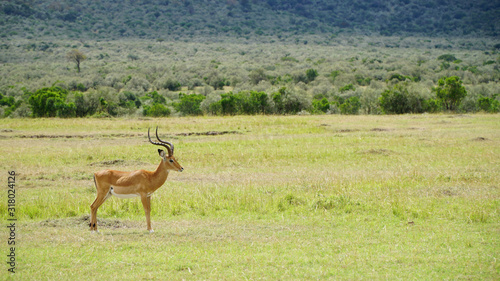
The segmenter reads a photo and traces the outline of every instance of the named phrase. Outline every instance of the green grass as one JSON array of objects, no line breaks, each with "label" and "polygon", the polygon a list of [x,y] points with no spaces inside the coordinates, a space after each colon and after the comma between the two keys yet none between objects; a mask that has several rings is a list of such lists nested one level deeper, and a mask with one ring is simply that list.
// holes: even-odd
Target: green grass
[{"label": "green grass", "polygon": [[[498,115],[323,116],[256,116],[149,119],[0,119],[1,166],[6,181],[8,169],[17,172],[16,212],[19,226],[16,232],[18,272],[14,275],[0,275],[19,280],[155,279],[160,280],[200,279],[204,280],[275,279],[405,279],[431,280],[448,279],[497,280],[500,276],[500,265],[497,261],[500,250],[500,192],[498,184],[500,173],[500,119]],[[123,170],[154,169],[159,161],[155,147],[146,142],[147,127],[160,126],[160,136],[174,143],[176,156],[185,169],[183,173],[172,172],[167,181],[152,197],[152,223],[155,233],[148,235],[140,199],[109,199],[98,211],[100,234],[90,234],[87,225],[89,206],[96,196],[91,173],[104,168]],[[1,219],[6,223],[7,190],[4,186],[0,203]],[[235,131],[239,133],[210,136],[181,134],[208,131]],[[7,233],[2,231],[2,254],[7,255]]]}]

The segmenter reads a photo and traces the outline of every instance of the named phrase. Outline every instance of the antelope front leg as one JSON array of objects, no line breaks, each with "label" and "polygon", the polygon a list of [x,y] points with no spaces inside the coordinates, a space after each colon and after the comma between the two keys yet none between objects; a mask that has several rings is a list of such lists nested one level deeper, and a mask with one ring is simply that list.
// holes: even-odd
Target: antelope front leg
[{"label": "antelope front leg", "polygon": [[150,233],[154,232],[151,226],[150,216],[151,206],[151,197],[146,195],[141,195],[141,199],[145,213],[146,217],[147,225],[147,229]]},{"label": "antelope front leg", "polygon": [[95,200],[90,207],[91,209],[90,224],[89,224],[91,232],[96,231],[97,231],[97,209],[109,198],[109,194],[103,193],[102,192],[97,194],[97,196]]}]

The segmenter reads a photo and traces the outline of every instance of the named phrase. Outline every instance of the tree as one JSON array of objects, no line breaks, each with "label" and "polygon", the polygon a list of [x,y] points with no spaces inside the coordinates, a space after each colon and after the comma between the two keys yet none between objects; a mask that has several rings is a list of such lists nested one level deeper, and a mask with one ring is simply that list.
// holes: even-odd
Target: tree
[{"label": "tree", "polygon": [[450,77],[445,77],[438,80],[438,86],[432,89],[436,94],[438,99],[440,99],[445,109],[450,110],[456,110],[459,106],[463,98],[464,98],[468,95],[464,86],[462,86],[462,82],[459,77],[455,76]]},{"label": "tree", "polygon": [[358,112],[361,107],[361,103],[358,97],[354,96],[348,99],[343,103],[340,106],[340,110],[342,114],[349,114],[353,115],[358,114]]},{"label": "tree", "polygon": [[319,99],[313,100],[312,104],[313,108],[316,112],[321,112],[326,113],[330,108],[330,104],[327,98],[321,98],[323,99]]},{"label": "tree", "polygon": [[445,61],[450,62],[456,61],[458,59],[452,54],[444,54],[440,56],[436,59]]},{"label": "tree", "polygon": [[314,81],[318,75],[318,74],[317,70],[313,69],[308,69],[306,72],[307,81],[308,83]]},{"label": "tree", "polygon": [[349,91],[352,91],[350,90],[354,91],[355,89],[355,88],[352,83],[350,84],[348,84],[343,87],[342,87],[338,90],[342,93]]},{"label": "tree", "polygon": [[143,108],[143,115],[145,116],[160,117],[169,116],[171,113],[169,109],[162,104],[158,103],[153,103],[153,105],[152,106],[146,105]]},{"label": "tree", "polygon": [[199,94],[195,94],[187,95],[183,93],[179,93],[180,102],[178,103],[174,103],[174,105],[175,109],[181,112],[185,115],[202,115],[202,111],[200,107],[200,106],[202,102],[206,97],[203,95]]},{"label": "tree", "polygon": [[477,100],[477,104],[480,109],[486,112],[494,113],[496,112],[500,112],[500,102],[497,100],[496,99],[497,94],[494,94],[492,98],[488,97],[482,96]]},{"label": "tree", "polygon": [[80,63],[86,59],[86,56],[82,52],[77,49],[74,49],[67,53],[67,57],[66,55],[68,61],[71,61],[76,63],[76,65],[78,73],[80,72]]},{"label": "tree", "polygon": [[391,89],[384,91],[379,99],[379,103],[384,113],[389,114],[419,113],[423,112],[423,107],[424,99],[414,94],[410,94],[405,84],[397,84]]},{"label": "tree", "polygon": [[166,101],[165,97],[161,96],[157,91],[153,91],[146,94],[146,96],[151,98],[153,101],[153,103],[165,104],[166,102]]},{"label": "tree", "polygon": [[251,72],[250,71],[249,77],[252,83],[256,85],[261,81],[263,80],[267,80],[267,77],[264,71],[264,69],[260,68],[258,69],[256,69]]},{"label": "tree", "polygon": [[67,91],[59,87],[55,86],[50,88],[44,88],[40,89],[31,95],[28,101],[31,107],[33,113],[33,117],[76,117],[76,109],[75,103],[70,103],[66,104],[65,101],[67,95]]}]

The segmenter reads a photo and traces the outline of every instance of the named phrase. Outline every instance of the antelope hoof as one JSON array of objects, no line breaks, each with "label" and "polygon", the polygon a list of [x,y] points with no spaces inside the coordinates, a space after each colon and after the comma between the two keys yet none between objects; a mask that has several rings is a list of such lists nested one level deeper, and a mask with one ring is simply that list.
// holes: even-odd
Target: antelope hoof
[{"label": "antelope hoof", "polygon": [[151,229],[150,231],[149,229],[149,233],[153,233],[155,231]]}]

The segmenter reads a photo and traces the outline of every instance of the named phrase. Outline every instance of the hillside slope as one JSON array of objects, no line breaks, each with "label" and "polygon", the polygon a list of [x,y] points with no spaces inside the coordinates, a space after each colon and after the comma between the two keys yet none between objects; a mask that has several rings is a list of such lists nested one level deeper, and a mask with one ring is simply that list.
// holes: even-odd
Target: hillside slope
[{"label": "hillside slope", "polygon": [[13,0],[0,2],[0,37],[33,37],[100,38],[112,39],[130,37],[171,40],[172,39],[191,39],[201,37],[240,37],[271,36],[281,39],[292,35],[353,33],[358,34],[412,36],[498,36],[500,28],[500,2],[483,0],[472,1],[466,0],[391,0],[387,1],[377,0],[232,0],[147,0],[133,1],[111,0],[65,0],[59,1]]}]

